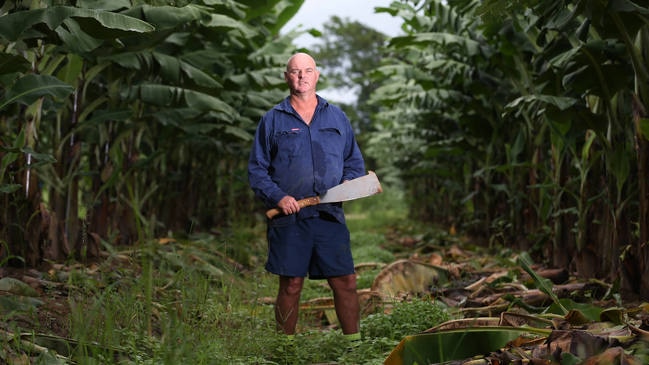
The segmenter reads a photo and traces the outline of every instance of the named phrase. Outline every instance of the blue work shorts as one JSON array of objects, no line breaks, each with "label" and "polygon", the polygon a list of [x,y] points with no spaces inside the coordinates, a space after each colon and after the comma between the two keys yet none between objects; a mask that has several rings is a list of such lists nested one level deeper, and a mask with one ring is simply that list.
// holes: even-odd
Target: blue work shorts
[{"label": "blue work shorts", "polygon": [[269,224],[267,233],[268,241],[268,258],[265,267],[267,271],[278,275],[292,277],[308,277],[312,279],[321,279],[352,274],[355,272],[350,243],[350,234],[346,224],[316,216],[312,218],[294,220],[288,224],[278,225]]}]

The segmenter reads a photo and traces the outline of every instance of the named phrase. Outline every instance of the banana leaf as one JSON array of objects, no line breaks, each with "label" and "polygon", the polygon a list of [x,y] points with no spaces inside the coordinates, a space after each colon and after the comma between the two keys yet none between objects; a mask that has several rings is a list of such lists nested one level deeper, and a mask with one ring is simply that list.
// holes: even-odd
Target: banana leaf
[{"label": "banana leaf", "polygon": [[549,331],[526,327],[492,326],[476,328],[455,329],[444,331],[418,334],[405,337],[395,348],[384,362],[385,365],[425,365],[443,363],[448,361],[472,358],[479,355],[484,355],[503,348],[510,342],[520,337],[535,337],[540,334],[545,334]]},{"label": "banana leaf", "polygon": [[28,71],[31,65],[28,60],[23,57],[19,55],[14,55],[6,53],[0,53],[0,75],[12,73],[17,72],[23,72]]},{"label": "banana leaf", "polygon": [[219,98],[199,91],[173,86],[157,84],[142,84],[133,87],[128,91],[126,91],[124,96],[131,100],[138,100],[155,105],[164,106],[181,105],[185,105],[196,110],[218,112],[221,117],[226,120],[230,120],[237,114],[236,110]]},{"label": "banana leaf", "polygon": [[52,76],[44,75],[29,74],[17,80],[7,91],[4,98],[0,100],[0,111],[8,105],[16,102],[28,105],[34,102],[40,97],[47,95],[60,99],[66,97],[75,90],[72,86]]},{"label": "banana leaf", "polygon": [[59,27],[67,20],[74,17],[81,25],[84,31],[93,36],[100,38],[105,35],[105,29],[112,29],[111,38],[119,35],[123,33],[126,34],[133,32],[139,33],[153,31],[154,27],[150,24],[141,20],[126,15],[93,9],[85,9],[63,6],[54,6],[54,7],[17,12],[3,16],[0,25],[0,35],[11,41],[16,41],[24,34],[35,29],[37,25],[44,24],[52,31]]}]

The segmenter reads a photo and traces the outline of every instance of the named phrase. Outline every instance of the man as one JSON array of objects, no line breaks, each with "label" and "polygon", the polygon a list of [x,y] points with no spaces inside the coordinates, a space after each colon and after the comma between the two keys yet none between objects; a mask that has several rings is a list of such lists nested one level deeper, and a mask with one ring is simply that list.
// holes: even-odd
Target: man
[{"label": "man", "polygon": [[346,181],[365,175],[364,161],[348,118],[341,110],[316,94],[319,72],[312,57],[304,53],[297,53],[288,60],[284,76],[291,94],[263,116],[257,128],[248,166],[249,180],[252,189],[268,208],[277,208],[283,213],[268,221],[267,234],[269,248],[266,270],[279,276],[279,287],[275,307],[275,317],[280,330],[292,337],[296,331],[300,296],[306,275],[313,279],[326,279],[333,291],[335,307],[342,331],[351,340],[360,339],[359,324],[360,314],[353,260],[351,254],[350,237],[341,203],[332,203],[300,208],[296,200],[323,194],[330,188]]}]

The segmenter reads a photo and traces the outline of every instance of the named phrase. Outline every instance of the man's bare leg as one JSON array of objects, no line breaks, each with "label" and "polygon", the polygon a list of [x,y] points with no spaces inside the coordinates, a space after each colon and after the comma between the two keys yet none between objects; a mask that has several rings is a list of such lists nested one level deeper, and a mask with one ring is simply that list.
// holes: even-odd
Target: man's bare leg
[{"label": "man's bare leg", "polygon": [[356,275],[353,274],[344,276],[328,278],[328,282],[333,291],[335,308],[338,319],[340,323],[343,334],[352,334],[359,333],[360,329],[360,306],[357,292]]},{"label": "man's bare leg", "polygon": [[295,334],[299,311],[299,304],[300,296],[304,281],[304,278],[300,277],[292,277],[280,276],[279,281],[279,287],[275,305],[275,316],[277,324],[279,330],[286,334],[291,335]]}]

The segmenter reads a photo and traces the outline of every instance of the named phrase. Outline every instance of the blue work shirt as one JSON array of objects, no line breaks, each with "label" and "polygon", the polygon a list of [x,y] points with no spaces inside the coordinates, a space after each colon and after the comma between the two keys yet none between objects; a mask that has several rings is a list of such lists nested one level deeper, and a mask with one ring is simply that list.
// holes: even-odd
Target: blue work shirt
[{"label": "blue work shirt", "polygon": [[[248,166],[249,183],[256,196],[260,198],[268,208],[274,208],[283,197],[289,195],[299,200],[304,198],[323,195],[330,188],[340,184],[345,180],[349,180],[366,175],[364,161],[356,140],[349,120],[342,110],[317,95],[318,103],[310,124],[306,124],[291,105],[288,97],[267,112],[261,119],[256,131]],[[320,210],[328,213],[341,222],[345,222],[341,204],[321,204],[315,207],[302,208],[297,216],[298,219],[316,215]]]}]

